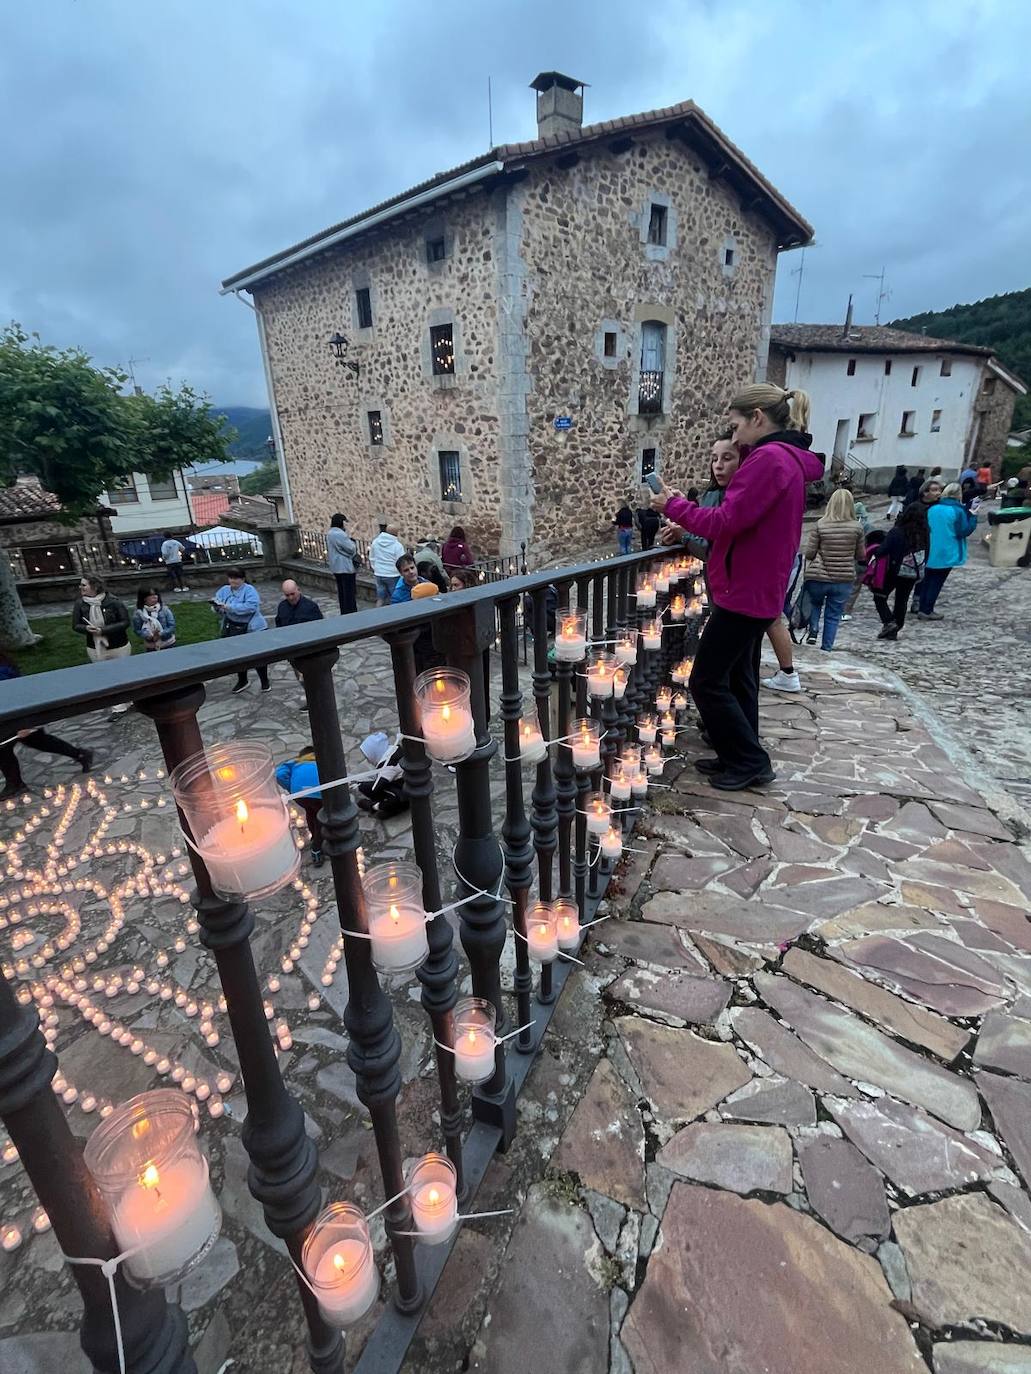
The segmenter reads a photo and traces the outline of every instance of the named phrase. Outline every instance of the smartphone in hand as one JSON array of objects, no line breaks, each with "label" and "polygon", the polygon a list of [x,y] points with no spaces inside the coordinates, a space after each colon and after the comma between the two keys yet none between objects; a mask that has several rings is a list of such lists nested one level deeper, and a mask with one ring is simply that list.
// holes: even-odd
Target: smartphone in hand
[{"label": "smartphone in hand", "polygon": [[661,479],[656,473],[652,472],[645,475],[644,479],[654,494],[659,495],[663,489]]}]

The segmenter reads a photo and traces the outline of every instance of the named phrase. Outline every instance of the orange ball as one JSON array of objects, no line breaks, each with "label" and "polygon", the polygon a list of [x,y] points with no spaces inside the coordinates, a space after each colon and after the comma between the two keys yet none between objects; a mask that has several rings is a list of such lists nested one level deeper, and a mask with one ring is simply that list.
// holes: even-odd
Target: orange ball
[{"label": "orange ball", "polygon": [[431,582],[424,582],[416,585],[412,590],[412,600],[422,599],[439,594],[439,590],[435,584]]}]

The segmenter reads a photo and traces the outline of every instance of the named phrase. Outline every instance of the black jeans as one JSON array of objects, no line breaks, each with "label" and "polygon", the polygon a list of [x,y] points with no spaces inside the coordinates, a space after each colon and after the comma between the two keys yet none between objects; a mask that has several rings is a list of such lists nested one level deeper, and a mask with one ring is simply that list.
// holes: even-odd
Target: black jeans
[{"label": "black jeans", "polygon": [[[83,758],[83,751],[64,740],[48,733],[41,728],[16,741],[22,746],[36,750],[74,759],[81,762]],[[0,747],[0,767],[7,787],[16,788],[23,785],[21,770],[15,751],[15,742],[13,741]]]},{"label": "black jeans", "polygon": [[340,614],[355,613],[357,609],[356,594],[356,573],[338,573],[334,574],[337,589]]},{"label": "black jeans", "polygon": [[771,760],[759,741],[758,719],[759,667],[763,635],[772,622],[715,607],[707,621],[699,643],[689,683],[689,688],[714,749],[729,774],[738,777],[751,777],[769,769]]},{"label": "black jeans", "polygon": [[911,597],[917,584],[913,579],[901,578],[894,583],[894,605],[890,609],[888,599],[893,588],[889,587],[882,591],[873,593],[874,604],[882,624],[886,625],[892,622],[900,629],[904,625]]},{"label": "black jeans", "polygon": [[[259,679],[261,687],[266,689],[269,687],[268,666],[258,666],[255,670]],[[248,672],[245,670],[238,673],[237,680],[237,685],[245,685],[248,679]]]},{"label": "black jeans", "polygon": [[168,576],[170,588],[175,588],[182,589],[183,585],[182,566],[181,562],[166,563],[166,571]]}]

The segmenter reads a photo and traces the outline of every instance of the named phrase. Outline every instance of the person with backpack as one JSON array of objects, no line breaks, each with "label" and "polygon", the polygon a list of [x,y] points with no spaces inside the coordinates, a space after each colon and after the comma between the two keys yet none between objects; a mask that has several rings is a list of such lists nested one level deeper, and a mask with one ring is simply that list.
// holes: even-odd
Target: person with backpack
[{"label": "person with backpack", "polygon": [[707,510],[662,484],[652,503],[687,532],[708,539],[712,545],[707,567],[712,608],[697,648],[689,688],[717,757],[697,760],[695,764],[717,790],[734,791],[767,784],[775,778],[770,760],[758,737],[759,668],[763,636],[782,608],[800,537],[808,483],[824,477],[823,458],[808,452],[813,439],[806,431],[811,407],[807,393],[760,382],[743,388],[730,402],[729,417],[735,443],[745,454],[720,506]]},{"label": "person with backpack", "polygon": [[950,483],[945,487],[939,500],[928,507],[926,515],[929,532],[929,540],[926,570],[921,584],[917,619],[923,621],[941,620],[945,617],[935,609],[938,597],[952,569],[965,563],[967,559],[967,540],[977,527],[977,517],[965,509],[961,499],[961,489],[958,483]]},{"label": "person with backpack", "polygon": [[882,628],[876,638],[895,641],[904,625],[911,598],[920,584],[926,566],[927,532],[921,508],[914,504],[904,510],[894,525],[873,549],[863,581],[869,587]]},{"label": "person with backpack", "polygon": [[887,515],[887,519],[894,519],[900,514],[905,505],[910,483],[905,465],[897,465],[894,476],[889,485],[887,493],[890,499]]},{"label": "person with backpack", "polygon": [[840,622],[857,577],[857,570],[866,563],[866,546],[861,524],[856,517],[854,498],[847,488],[841,487],[830,496],[825,513],[809,532],[804,551],[807,562],[804,587],[811,603],[806,643],[816,645],[821,612],[823,616],[822,651],[832,650]]}]

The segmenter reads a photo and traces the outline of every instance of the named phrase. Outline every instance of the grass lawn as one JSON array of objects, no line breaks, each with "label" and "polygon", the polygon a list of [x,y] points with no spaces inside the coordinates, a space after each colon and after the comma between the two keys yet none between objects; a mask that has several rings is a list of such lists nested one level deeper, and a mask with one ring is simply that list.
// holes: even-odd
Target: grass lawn
[{"label": "grass lawn", "polygon": [[[89,662],[86,652],[85,637],[72,631],[70,614],[30,619],[29,624],[34,632],[43,636],[42,642],[31,648],[14,651],[12,655],[24,675],[30,675]],[[177,644],[187,644],[215,638],[220,621],[206,602],[183,602],[170,605],[176,620]],[[129,636],[134,654],[146,652],[142,644],[131,632]]]}]

